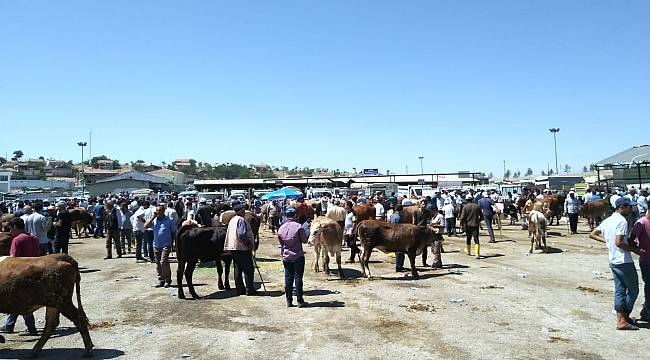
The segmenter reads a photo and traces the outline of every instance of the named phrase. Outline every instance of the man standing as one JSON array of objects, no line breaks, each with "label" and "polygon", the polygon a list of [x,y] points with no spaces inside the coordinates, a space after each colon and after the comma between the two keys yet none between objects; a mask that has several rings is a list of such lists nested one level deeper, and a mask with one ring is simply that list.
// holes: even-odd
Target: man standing
[{"label": "man standing", "polygon": [[173,239],[176,233],[176,223],[170,218],[165,215],[165,210],[164,206],[160,205],[156,208],[155,216],[148,220],[144,226],[146,229],[153,228],[153,250],[157,267],[157,272],[159,283],[155,286],[168,288],[171,284],[171,271],[169,261],[169,255],[171,250]]},{"label": "man standing", "polygon": [[96,204],[94,209],[95,225],[94,238],[103,237],[104,237],[104,209],[103,200],[98,200],[97,204]]},{"label": "man standing", "polygon": [[[148,257],[151,263],[155,263],[155,257],[153,247],[154,234],[152,228],[148,228],[143,225],[143,237],[142,244],[144,255],[144,257]],[[152,220],[155,215],[153,210],[150,205],[149,201],[144,200],[141,211],[140,212],[140,208],[136,213],[139,223],[145,224],[147,220]],[[137,257],[137,249],[136,250],[136,259]],[[137,235],[136,240],[137,242]]]},{"label": "man standing", "polygon": [[[244,219],[245,209],[240,203],[232,209],[237,213],[229,222],[224,246],[224,251],[230,251],[235,265],[235,272],[234,277],[238,295],[246,294],[247,296],[258,295],[254,287],[254,268],[252,256],[252,250],[254,247],[254,238],[250,224]],[[242,271],[245,276],[246,287],[244,289],[244,283],[242,279]]]},{"label": "man standing", "polygon": [[61,201],[57,205],[58,210],[54,224],[56,228],[56,233],[55,238],[53,244],[53,253],[59,253],[61,252],[66,254],[68,253],[68,249],[70,234],[72,222],[71,215],[66,209],[66,203]]},{"label": "man standing", "polygon": [[481,199],[478,200],[478,206],[482,209],[482,214],[486,224],[489,237],[489,243],[495,243],[495,239],[493,230],[492,226],[492,222],[494,213],[494,203],[492,199],[485,193],[483,193]]},{"label": "man standing", "polygon": [[276,200],[273,200],[268,206],[268,213],[269,219],[271,223],[270,227],[273,234],[275,234],[276,229],[278,229],[280,225],[279,226],[281,211]]},{"label": "man standing", "polygon": [[580,202],[576,195],[574,191],[570,191],[568,196],[565,201],[564,206],[564,211],[568,218],[570,225],[570,229],[572,234],[577,234],[577,230],[578,218],[579,214]]},{"label": "man standing", "polygon": [[462,208],[460,221],[461,227],[466,235],[466,247],[464,250],[466,254],[471,255],[471,240],[474,239],[475,247],[475,255],[477,259],[480,257],[479,230],[479,226],[480,222],[483,218],[483,213],[481,209],[477,204],[473,203],[473,197],[469,193],[466,197],[467,204]]},{"label": "man standing", "polygon": [[[406,271],[404,269],[405,253],[401,252],[395,252],[396,263],[395,261],[396,266],[395,271],[400,272]],[[401,217],[400,213],[404,210],[402,205],[397,205],[394,212],[391,215],[389,219],[389,223],[396,224],[401,222]],[[413,266],[413,264],[410,265]]]},{"label": "man standing", "polygon": [[129,209],[127,200],[123,200],[120,204],[120,209],[118,215],[118,225],[119,229],[120,243],[122,247],[122,253],[125,254],[128,247],[128,251],[130,254],[132,250],[133,230],[133,225],[130,218],[134,215]]},{"label": "man standing", "polygon": [[[25,224],[22,218],[14,218],[9,222],[10,234],[14,237],[11,243],[10,252],[10,256],[15,257],[35,257],[39,256],[39,240],[33,235],[25,232]],[[23,316],[29,334],[33,336],[38,335],[35,325],[35,320],[32,312]],[[4,325],[0,329],[1,332],[13,333],[14,327],[18,317],[18,315],[11,314],[7,318]]]},{"label": "man standing", "polygon": [[385,221],[385,210],[383,205],[378,197],[375,197],[373,200],[376,216],[375,219],[381,221]]},{"label": "man standing", "polygon": [[641,320],[648,322],[650,322],[650,212],[646,212],[644,216],[635,223],[630,235],[630,241],[636,240],[639,248],[644,250],[639,259],[639,265],[641,270],[642,278],[644,282],[644,291],[645,301],[640,314]]},{"label": "man standing", "polygon": [[639,216],[643,218],[646,214],[648,209],[648,193],[647,189],[642,189],[640,195],[637,200],[637,207],[639,212]]},{"label": "man standing", "polygon": [[294,282],[295,282],[295,289],[298,307],[304,307],[306,304],[303,298],[303,279],[305,260],[302,244],[308,242],[308,237],[305,231],[298,222],[295,221],[296,212],[294,208],[289,208],[286,212],[287,220],[278,230],[278,237],[280,244],[285,276],[285,291],[287,307],[293,307],[292,295]]},{"label": "man standing", "polygon": [[47,235],[48,227],[48,223],[47,218],[43,215],[41,213],[43,209],[43,203],[39,201],[34,204],[34,212],[28,216],[25,225],[27,231],[37,237],[39,242],[40,256],[47,255],[49,252],[49,239]]},{"label": "man standing", "polygon": [[118,258],[122,258],[122,246],[120,242],[119,217],[117,208],[113,204],[112,200],[106,200],[106,224],[107,228],[106,245],[106,255],[104,260],[108,259],[112,259],[112,244],[114,244]]},{"label": "man standing", "polygon": [[646,254],[645,250],[641,250],[636,244],[628,242],[628,234],[626,217],[636,205],[627,198],[619,197],[615,203],[615,212],[590,233],[590,238],[607,244],[609,252],[609,265],[613,274],[615,290],[614,300],[617,317],[617,330],[639,330],[629,316],[632,310],[638,294],[638,276],[630,251],[639,255]]},{"label": "man standing", "polygon": [[346,201],[346,208],[345,206],[346,213],[344,225],[344,237],[347,244],[350,250],[350,258],[345,263],[353,263],[355,262],[354,258],[357,253],[359,253],[359,250],[356,244],[356,237],[354,233],[354,228],[356,219],[352,201]]},{"label": "man standing", "polygon": [[444,214],[445,225],[447,236],[456,235],[455,225],[456,219],[454,211],[454,207],[449,199],[445,200],[445,204],[441,210]]},{"label": "man standing", "polygon": [[[442,214],[439,213],[437,209],[433,208],[432,211],[432,217],[431,221],[429,225],[434,231],[435,235],[434,236],[438,237],[442,240],[441,234],[443,233],[445,224],[445,220]],[[442,253],[442,241],[434,241],[432,245],[432,249],[433,259],[431,267],[435,269],[438,268],[442,269],[441,251]],[[448,200],[444,200],[447,202]]]}]

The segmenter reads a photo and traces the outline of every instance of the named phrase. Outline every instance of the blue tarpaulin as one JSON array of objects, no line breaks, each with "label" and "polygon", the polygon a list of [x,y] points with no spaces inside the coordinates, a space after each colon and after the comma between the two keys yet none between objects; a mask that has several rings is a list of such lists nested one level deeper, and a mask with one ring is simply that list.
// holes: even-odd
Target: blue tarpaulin
[{"label": "blue tarpaulin", "polygon": [[280,189],[266,194],[261,197],[262,200],[284,200],[287,198],[297,198],[304,197],[303,193],[293,188],[287,187]]}]

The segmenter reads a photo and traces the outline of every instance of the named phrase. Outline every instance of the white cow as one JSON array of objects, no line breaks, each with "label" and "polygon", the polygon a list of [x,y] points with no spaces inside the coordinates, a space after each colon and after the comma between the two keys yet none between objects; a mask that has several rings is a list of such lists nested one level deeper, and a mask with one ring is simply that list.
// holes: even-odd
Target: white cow
[{"label": "white cow", "polygon": [[531,246],[529,252],[531,255],[533,252],[533,245],[537,249],[541,248],[541,242],[543,241],[544,246],[542,251],[545,252],[547,248],[546,241],[546,235],[547,231],[548,221],[542,212],[537,210],[533,210],[529,213],[528,220],[528,224],[529,238],[532,234],[531,241]]},{"label": "white cow", "polygon": [[323,254],[323,268],[327,275],[330,275],[329,264],[329,257],[336,255],[336,259],[339,273],[339,277],[343,278],[344,276],[341,266],[341,257],[343,233],[338,223],[324,216],[318,216],[311,223],[308,243],[313,244],[315,253],[315,271],[319,272],[319,259]]}]

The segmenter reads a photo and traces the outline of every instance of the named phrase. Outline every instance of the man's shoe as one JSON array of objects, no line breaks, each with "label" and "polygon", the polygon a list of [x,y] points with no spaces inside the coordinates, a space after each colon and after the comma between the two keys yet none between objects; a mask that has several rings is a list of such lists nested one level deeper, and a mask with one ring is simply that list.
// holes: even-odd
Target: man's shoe
[{"label": "man's shoe", "polygon": [[259,292],[255,291],[257,290],[254,290],[250,291],[246,291],[246,296],[255,296],[259,295]]},{"label": "man's shoe", "polygon": [[30,336],[38,336],[39,334],[37,330],[35,329],[30,331],[29,329],[27,332]]},{"label": "man's shoe", "polygon": [[163,281],[161,281],[153,287],[158,288],[159,288],[164,286],[165,284],[165,282]]},{"label": "man's shoe", "polygon": [[165,282],[164,287],[165,288],[167,288],[171,286],[171,282]]},{"label": "man's shoe", "polygon": [[287,302],[287,306],[288,308],[295,307],[295,305],[291,302]]},{"label": "man's shoe", "polygon": [[403,272],[405,271],[404,267],[397,267],[396,270],[396,272]]},{"label": "man's shoe", "polygon": [[112,259],[112,256],[108,256],[104,257],[104,260],[111,259]]},{"label": "man's shoe", "polygon": [[344,262],[346,263],[355,263],[355,260],[353,259],[349,259]]},{"label": "man's shoe", "polygon": [[4,324],[1,328],[0,326],[0,332],[7,333],[12,333],[14,332],[13,328],[7,328]]},{"label": "man's shoe", "polygon": [[304,301],[299,301],[297,307],[299,308],[303,308],[307,306],[307,303]]},{"label": "man's shoe", "polygon": [[118,258],[122,258],[122,254],[118,254],[117,257]]}]

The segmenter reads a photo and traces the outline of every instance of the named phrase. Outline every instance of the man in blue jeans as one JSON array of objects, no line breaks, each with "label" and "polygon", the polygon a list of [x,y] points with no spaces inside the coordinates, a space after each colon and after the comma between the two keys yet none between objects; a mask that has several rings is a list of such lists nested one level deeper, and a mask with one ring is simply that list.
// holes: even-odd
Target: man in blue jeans
[{"label": "man in blue jeans", "polygon": [[[396,252],[396,272],[404,272],[404,270],[405,253],[400,252]],[[403,205],[397,205],[394,212],[391,215],[389,219],[389,223],[400,223],[401,221],[401,216],[400,214],[403,209]]]},{"label": "man in blue jeans", "polygon": [[285,213],[287,217],[287,221],[278,229],[278,237],[281,247],[281,252],[285,273],[285,291],[287,307],[293,307],[292,294],[294,282],[295,282],[295,289],[298,307],[304,307],[306,303],[303,298],[303,278],[305,259],[302,244],[308,242],[308,237],[303,227],[296,220],[296,210],[293,208],[288,208]]},{"label": "man in blue jeans", "polygon": [[[36,257],[40,256],[39,242],[38,238],[31,234],[26,232],[24,220],[18,217],[11,220],[8,225],[10,229],[10,234],[14,237],[11,243],[10,252],[10,256],[15,257]],[[11,313],[7,318],[4,325],[0,328],[0,332],[13,333],[16,322],[19,316]],[[23,315],[28,333],[33,336],[38,335],[35,325],[35,320],[33,314],[31,313]]]},{"label": "man in blue jeans", "polygon": [[645,254],[645,250],[640,249],[634,242],[628,241],[627,222],[626,216],[632,213],[632,207],[637,205],[627,197],[620,197],[615,202],[615,212],[590,233],[590,238],[607,244],[609,252],[609,265],[612,271],[615,289],[614,302],[617,319],[617,330],[638,330],[630,316],[639,291],[638,286],[638,275],[630,251],[640,255]]},{"label": "man in blue jeans", "polygon": [[492,199],[484,192],[481,197],[477,204],[478,204],[482,211],[484,220],[487,227],[489,238],[489,243],[495,243],[495,239],[493,230],[492,226],[492,222],[494,213],[494,203]]}]

